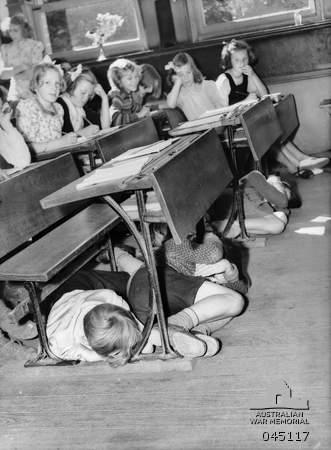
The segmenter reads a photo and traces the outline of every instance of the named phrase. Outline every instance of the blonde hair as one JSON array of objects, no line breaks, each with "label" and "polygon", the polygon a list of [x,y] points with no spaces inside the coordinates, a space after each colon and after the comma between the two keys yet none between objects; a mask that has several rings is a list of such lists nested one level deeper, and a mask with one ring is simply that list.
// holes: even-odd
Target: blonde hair
[{"label": "blonde hair", "polygon": [[141,76],[141,68],[135,63],[133,61],[121,58],[114,61],[109,67],[107,72],[107,76],[111,89],[115,88],[122,91],[122,85],[121,80],[127,72],[132,72],[137,73],[140,78]]},{"label": "blonde hair", "polygon": [[66,84],[62,75],[59,69],[54,65],[50,63],[43,63],[35,66],[34,65],[32,77],[30,83],[30,90],[35,94],[42,81],[48,71],[54,71],[58,73],[61,86],[60,87],[60,92],[64,92],[66,88]]},{"label": "blonde hair", "polygon": [[[86,67],[82,67],[80,73],[73,80],[72,77],[73,72],[74,73],[75,69],[73,69],[69,71],[65,74],[66,90],[71,96],[75,90],[80,82],[83,80],[89,82],[94,88],[98,83],[97,79],[94,74],[90,69]],[[90,99],[93,98],[94,94],[93,92],[90,98]]]},{"label": "blonde hair", "polygon": [[94,307],[88,312],[84,318],[84,330],[87,340],[94,351],[100,355],[106,358],[109,364],[114,367],[122,365],[128,362],[131,358],[137,345],[141,342],[142,336],[137,323],[132,313],[118,306],[105,303]]}]

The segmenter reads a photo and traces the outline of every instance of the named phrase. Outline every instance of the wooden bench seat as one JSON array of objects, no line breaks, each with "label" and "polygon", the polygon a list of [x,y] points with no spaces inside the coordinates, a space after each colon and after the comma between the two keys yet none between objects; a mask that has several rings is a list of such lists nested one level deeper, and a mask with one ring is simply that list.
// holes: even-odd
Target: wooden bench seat
[{"label": "wooden bench seat", "polygon": [[78,256],[103,237],[108,230],[119,222],[119,217],[105,204],[96,204],[90,205],[68,220],[10,258],[0,265],[0,280],[23,281],[34,281],[47,282],[55,275]]},{"label": "wooden bench seat", "polygon": [[36,360],[28,365],[35,365],[52,359],[48,346],[44,322],[40,312],[40,303],[100,252],[101,244],[110,239],[109,234],[113,227],[119,223],[120,217],[105,203],[79,202],[45,211],[41,208],[40,201],[43,197],[79,178],[78,170],[70,153],[54,159],[35,164],[11,178],[0,183],[0,281],[23,282],[28,292],[10,314],[18,320],[30,312],[34,314],[37,325],[41,347],[41,351]]}]

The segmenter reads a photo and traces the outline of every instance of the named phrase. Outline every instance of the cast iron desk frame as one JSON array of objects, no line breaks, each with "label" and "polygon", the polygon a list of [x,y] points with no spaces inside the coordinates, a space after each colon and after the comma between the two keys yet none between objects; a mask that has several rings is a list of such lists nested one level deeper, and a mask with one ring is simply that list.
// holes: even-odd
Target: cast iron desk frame
[{"label": "cast iron desk frame", "polygon": [[[168,359],[178,357],[177,353],[171,348],[163,308],[155,262],[150,231],[150,223],[155,221],[155,217],[150,217],[145,208],[144,192],[149,190],[154,189],[162,210],[163,219],[167,222],[175,242],[179,244],[190,232],[194,231],[195,225],[202,217],[232,179],[232,174],[229,168],[219,140],[214,130],[209,130],[201,134],[193,134],[183,137],[158,154],[147,163],[138,175],[87,187],[80,190],[76,188],[89,174],[57,191],[41,200],[42,207],[46,209],[51,207],[96,197],[102,197],[113,210],[118,213],[126,224],[136,240],[142,252],[148,272],[151,291],[151,313],[144,328],[142,342],[132,360],[144,358],[155,358]],[[128,215],[110,195],[122,191],[134,191],[136,196],[142,232],[142,236]],[[141,352],[147,341],[153,325],[155,314],[159,324],[162,347],[162,353],[150,356],[141,355]],[[188,198],[195,198],[194,208],[184,208]],[[183,185],[188,192],[181,191]],[[111,165],[111,161],[104,166]]]}]

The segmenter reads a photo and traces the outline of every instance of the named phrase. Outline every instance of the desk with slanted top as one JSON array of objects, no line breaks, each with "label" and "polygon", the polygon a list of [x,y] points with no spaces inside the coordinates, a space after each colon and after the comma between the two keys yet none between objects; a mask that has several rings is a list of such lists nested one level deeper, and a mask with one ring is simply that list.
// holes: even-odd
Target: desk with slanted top
[{"label": "desk with slanted top", "polygon": [[[277,107],[277,114],[270,97],[261,101],[252,103],[242,103],[210,112],[205,114],[199,119],[184,123],[176,128],[170,131],[170,135],[177,136],[212,128],[216,129],[219,133],[223,133],[225,128],[227,136],[229,150],[231,155],[234,179],[233,184],[233,199],[231,215],[225,228],[222,234],[226,235],[230,229],[237,215],[238,215],[241,232],[241,237],[245,239],[249,238],[245,228],[243,203],[242,194],[239,185],[239,175],[237,163],[237,159],[234,142],[234,129],[242,125],[253,158],[257,167],[260,167],[260,162],[262,158],[276,141],[281,137],[282,132],[277,115],[283,118],[284,123],[287,119],[283,117],[287,110],[292,108],[293,100],[293,96],[287,96],[284,102],[279,103]],[[291,119],[291,123],[284,125],[283,130],[283,134],[287,136],[292,132],[295,125]]]},{"label": "desk with slanted top", "polygon": [[95,169],[97,165],[96,159],[100,159],[104,163],[133,147],[148,145],[158,140],[158,134],[152,119],[150,117],[130,124],[122,126],[110,128],[106,130],[102,130],[96,135],[91,137],[86,140],[79,143],[57,149],[53,151],[36,154],[35,159],[39,161],[55,158],[66,153],[70,153],[75,157],[81,155],[88,155],[91,169]]},{"label": "desk with slanted top", "polygon": [[227,141],[232,162],[233,180],[233,198],[231,214],[223,233],[226,236],[231,227],[236,216],[238,214],[239,221],[241,232],[241,236],[244,240],[248,238],[245,227],[243,206],[243,202],[239,186],[239,177],[234,142],[234,129],[241,125],[241,121],[242,113],[250,109],[254,103],[244,103],[237,106],[234,105],[216,110],[208,112],[196,120],[185,122],[169,132],[170,136],[183,136],[194,132],[203,131],[209,129],[215,129],[218,135],[222,135],[225,131],[227,137]]},{"label": "desk with slanted top", "polygon": [[[142,357],[141,351],[148,339],[156,314],[160,328],[163,351],[161,358],[168,359],[177,356],[170,347],[152,246],[149,223],[154,221],[154,217],[147,215],[144,199],[144,192],[153,189],[161,206],[162,212],[176,243],[180,243],[190,232],[194,231],[197,223],[205,214],[208,209],[219,196],[233,178],[220,142],[214,130],[210,130],[201,134],[193,134],[182,138],[172,144],[150,159],[138,175],[88,186],[83,189],[77,189],[77,185],[92,174],[71,183],[41,200],[42,208],[49,208],[95,197],[102,197],[123,219],[134,236],[142,252],[148,271],[152,295],[151,300],[151,314],[145,326],[143,341],[134,358]],[[142,236],[129,217],[110,195],[114,193],[125,191],[135,191],[142,232]],[[111,166],[111,161],[103,167]]]}]

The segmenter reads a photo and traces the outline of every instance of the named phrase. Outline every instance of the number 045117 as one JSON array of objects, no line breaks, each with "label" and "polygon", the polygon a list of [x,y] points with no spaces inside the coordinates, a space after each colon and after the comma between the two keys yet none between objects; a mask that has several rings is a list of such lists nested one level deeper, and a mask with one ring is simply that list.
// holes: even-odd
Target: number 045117
[{"label": "number 045117", "polygon": [[263,441],[267,441],[292,442],[306,442],[309,436],[309,432],[304,431],[294,432],[283,432],[279,431],[281,432],[273,432],[271,433],[267,432],[263,432],[262,439],[263,437]]}]

